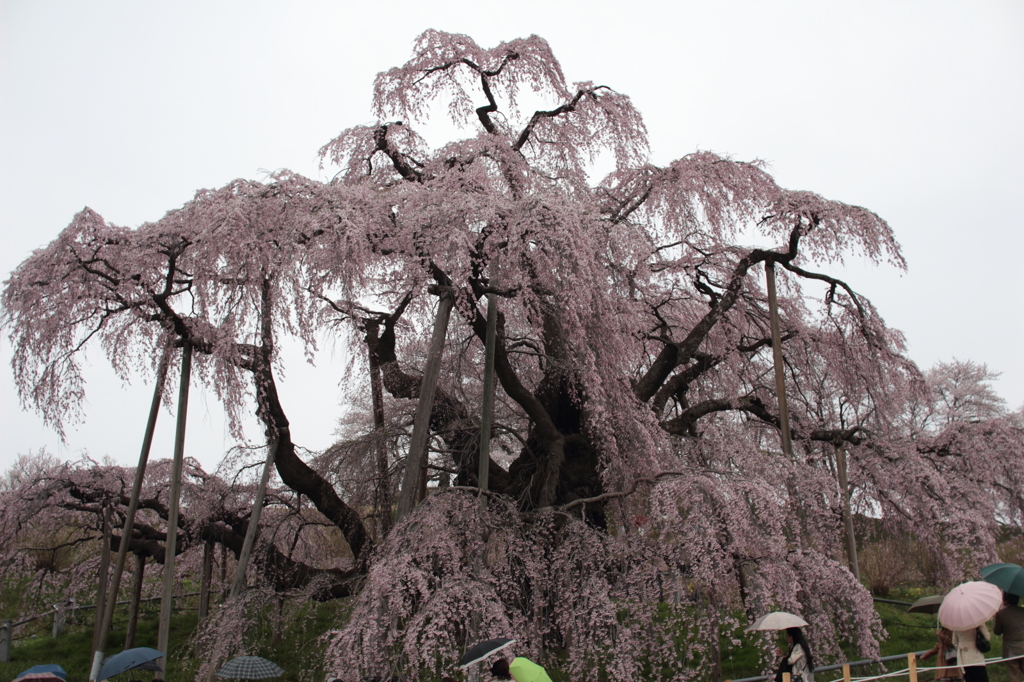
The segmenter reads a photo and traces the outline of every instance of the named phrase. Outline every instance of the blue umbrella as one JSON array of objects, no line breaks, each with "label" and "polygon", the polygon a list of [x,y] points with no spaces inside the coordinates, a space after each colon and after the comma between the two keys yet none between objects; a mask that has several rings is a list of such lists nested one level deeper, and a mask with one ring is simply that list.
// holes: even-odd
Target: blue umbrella
[{"label": "blue umbrella", "polygon": [[34,666],[18,674],[19,678],[26,675],[34,673],[50,673],[66,680],[67,674],[65,670],[59,664],[47,664]]},{"label": "blue umbrella", "polygon": [[141,667],[150,662],[165,656],[165,654],[152,648],[144,647],[140,647],[126,650],[107,658],[101,667],[97,677],[98,682],[104,680],[129,670]]}]

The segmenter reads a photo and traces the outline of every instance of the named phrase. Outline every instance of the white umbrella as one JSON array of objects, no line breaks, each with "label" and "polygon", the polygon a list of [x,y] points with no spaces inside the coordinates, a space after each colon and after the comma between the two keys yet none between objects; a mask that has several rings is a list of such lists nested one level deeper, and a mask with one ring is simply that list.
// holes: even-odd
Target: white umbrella
[{"label": "white umbrella", "polygon": [[793,627],[803,627],[808,626],[808,623],[798,616],[787,612],[771,612],[759,618],[751,625],[746,630],[746,632],[770,630],[781,630]]},{"label": "white umbrella", "polygon": [[963,583],[952,589],[944,598],[938,612],[938,618],[942,625],[954,631],[966,631],[977,627],[992,618],[1002,605],[1002,589],[990,583],[981,581],[973,581]]}]

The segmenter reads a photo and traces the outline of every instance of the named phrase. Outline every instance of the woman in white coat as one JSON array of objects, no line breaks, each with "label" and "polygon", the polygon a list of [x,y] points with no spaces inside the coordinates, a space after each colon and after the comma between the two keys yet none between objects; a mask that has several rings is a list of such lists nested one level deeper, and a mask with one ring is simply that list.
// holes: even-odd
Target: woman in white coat
[{"label": "woman in white coat", "polygon": [[964,631],[952,631],[952,644],[957,653],[957,665],[963,669],[965,682],[988,682],[988,678],[984,654],[978,650],[976,644],[977,632],[981,632],[985,639],[990,641],[991,636],[986,626],[983,624],[979,627]]}]

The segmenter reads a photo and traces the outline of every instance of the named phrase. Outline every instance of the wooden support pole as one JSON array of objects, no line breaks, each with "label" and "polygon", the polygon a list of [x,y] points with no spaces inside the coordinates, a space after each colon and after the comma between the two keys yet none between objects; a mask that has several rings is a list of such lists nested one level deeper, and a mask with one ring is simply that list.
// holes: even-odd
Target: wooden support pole
[{"label": "wooden support pole", "polygon": [[129,617],[127,627],[124,649],[129,649],[134,647],[135,643],[144,577],[146,560],[146,556],[142,555],[135,555],[135,565],[133,575],[133,588],[129,608]]},{"label": "wooden support pole", "polygon": [[434,399],[450,314],[454,303],[453,297],[450,291],[442,291],[434,324],[432,338],[420,388],[417,409],[414,421],[413,433],[407,458],[397,510],[397,521],[405,517],[415,506],[421,476],[427,460],[427,444],[430,427],[429,423]]},{"label": "wooden support pole", "polygon": [[5,663],[10,662],[11,650],[11,643],[13,635],[13,626],[11,620],[4,620],[0,622],[0,663]]},{"label": "wooden support pole", "polygon": [[168,352],[162,355],[158,368],[153,396],[145,430],[141,451],[133,482],[132,492],[119,545],[118,553],[110,583],[110,588],[107,602],[103,607],[103,618],[99,636],[95,642],[93,659],[89,680],[94,681],[99,672],[111,627],[122,575],[147,464],[150,452],[161,401],[165,386],[168,363]]},{"label": "wooden support pole", "polygon": [[[254,501],[241,551],[237,562],[233,581],[227,601],[231,601],[239,597],[246,588],[246,573],[248,561],[254,544],[257,532],[266,489],[276,456],[277,448],[281,437],[288,432],[288,427],[282,427],[274,430],[268,443],[268,451],[260,481]],[[207,677],[207,682],[212,682],[217,668],[220,662],[214,659],[211,663]],[[227,560],[226,551],[223,557],[222,571],[223,575]]]},{"label": "wooden support pole", "polygon": [[907,654],[908,660],[908,668],[909,682],[918,682],[917,663],[916,655],[913,651]]},{"label": "wooden support pole", "polygon": [[[98,574],[98,585],[95,616],[93,644],[93,651],[99,650],[99,643],[101,638],[105,640],[107,638],[101,634],[104,623],[103,618],[107,597],[110,563],[111,521],[111,510],[110,505],[104,504],[101,519],[101,531],[100,564]],[[116,600],[116,594],[112,597]]]},{"label": "wooden support pole", "polygon": [[279,644],[282,638],[283,626],[283,614],[284,598],[280,593],[276,596],[274,621],[273,622],[271,644],[275,645]]},{"label": "wooden support pole", "polygon": [[253,504],[243,545],[236,567],[234,578],[229,599],[233,599],[243,592],[246,586],[246,570],[258,529],[265,494],[271,472],[274,466],[278,444],[280,439],[279,433],[287,431],[287,427],[275,430],[269,439],[267,455],[261,477]]},{"label": "wooden support pole", "polygon": [[[488,489],[489,483],[490,442],[493,413],[495,386],[495,359],[497,304],[496,295],[490,292],[487,296],[487,324],[485,338],[485,360],[483,390],[483,397],[478,472],[478,488],[482,491]],[[488,501],[488,495],[478,494],[481,506],[486,508]],[[495,279],[492,272],[492,285]]]},{"label": "wooden support pole", "polygon": [[792,678],[792,676],[790,672],[783,672],[782,675],[782,682],[791,682]]},{"label": "wooden support pole", "polygon": [[843,678],[844,682],[851,682],[851,669],[849,664],[843,664],[842,669]]},{"label": "wooden support pole", "polygon": [[215,546],[212,540],[207,540],[204,546],[202,562],[200,593],[198,619],[199,623],[207,617],[209,608],[210,586],[212,577],[213,557]]},{"label": "wooden support pole", "polygon": [[[179,509],[179,503],[185,434],[187,419],[187,410],[191,365],[192,347],[190,342],[185,340],[182,350],[182,360],[170,491],[169,492],[169,508],[164,566],[163,587],[159,622],[157,650],[166,654],[169,641],[169,633],[173,599],[174,571]],[[168,671],[168,657],[165,656],[157,661],[166,679]]]},{"label": "wooden support pole", "polygon": [[55,606],[52,634],[52,638],[56,639],[64,634],[66,619],[66,604],[63,602]]},{"label": "wooden support pole", "polygon": [[378,543],[390,530],[392,522],[392,487],[390,478],[385,423],[382,377],[378,359],[373,351],[368,349],[371,386],[371,393],[376,443],[377,486],[374,501]]},{"label": "wooden support pole", "polygon": [[844,525],[845,542],[848,558],[848,565],[855,578],[860,581],[858,556],[855,532],[854,528],[849,488],[845,444],[834,445],[842,516]]},{"label": "wooden support pole", "polygon": [[780,326],[777,301],[774,262],[769,260],[765,262],[773,351],[776,385],[779,408],[779,417],[783,452],[787,457],[793,458],[788,410],[785,387],[784,366],[782,352]]},{"label": "wooden support pole", "polygon": [[226,545],[221,545],[220,578],[220,584],[222,593],[221,598],[222,603],[226,600],[229,593],[229,587],[227,583],[228,551]]}]

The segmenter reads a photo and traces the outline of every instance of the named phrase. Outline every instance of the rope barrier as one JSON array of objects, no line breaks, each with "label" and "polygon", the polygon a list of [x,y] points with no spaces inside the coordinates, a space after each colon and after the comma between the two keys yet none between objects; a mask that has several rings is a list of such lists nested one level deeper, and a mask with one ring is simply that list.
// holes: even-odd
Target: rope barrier
[{"label": "rope barrier", "polygon": [[[858,677],[854,677],[848,678],[844,676],[827,682],[869,682],[873,680],[878,680],[907,675],[911,673],[911,668],[909,667],[901,670],[890,672],[874,676]],[[915,674],[921,672],[952,668],[973,667],[971,666],[963,666],[954,663],[930,667],[919,667],[915,665],[913,668]],[[1014,655],[1016,656],[986,659],[984,663],[975,665],[982,665],[986,666],[1013,660],[1024,659],[1024,655]]]},{"label": "rope barrier", "polygon": [[[884,673],[876,676],[853,677],[849,675],[849,667],[856,666],[882,663],[906,658],[912,654],[899,654],[871,660],[854,661],[850,663],[816,667],[815,672],[818,673],[831,670],[844,669],[844,676],[833,680],[823,682],[865,682],[909,675],[911,670],[909,667],[898,671]],[[961,667],[953,663],[930,667],[917,667],[918,656],[923,652],[914,652],[914,678],[918,672]],[[1008,657],[986,659],[983,665],[989,665],[1024,658],[1024,654]],[[725,681],[729,682],[759,682],[763,680],[772,680],[774,675],[759,676]],[[910,681],[917,682],[915,678]],[[788,677],[788,673],[783,676]]]}]

